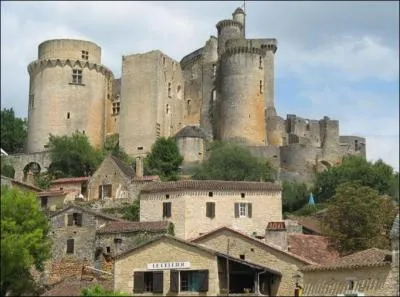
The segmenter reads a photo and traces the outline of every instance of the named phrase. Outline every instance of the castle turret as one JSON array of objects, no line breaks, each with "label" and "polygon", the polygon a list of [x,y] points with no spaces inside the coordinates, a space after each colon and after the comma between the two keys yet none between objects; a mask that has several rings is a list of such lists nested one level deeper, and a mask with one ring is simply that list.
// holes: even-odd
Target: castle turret
[{"label": "castle turret", "polygon": [[28,119],[28,134],[26,151],[30,153],[43,151],[49,139],[49,134],[58,135],[71,135],[75,130],[87,135],[92,145],[99,147],[103,146],[105,134],[105,121],[106,113],[111,113],[111,110],[105,110],[106,100],[111,97],[113,73],[101,64],[101,48],[97,45],[88,41],[68,39],[57,39],[43,42],[39,46],[38,60],[29,64],[28,69],[30,77]]},{"label": "castle turret", "polygon": [[243,9],[241,8],[237,8],[232,15],[234,21],[241,23],[243,27],[243,37],[245,37],[245,17],[246,15]]},{"label": "castle turret", "polygon": [[223,53],[225,49],[225,42],[231,39],[240,39],[244,38],[244,28],[242,23],[236,20],[223,20],[219,22],[218,22],[216,26],[218,31],[218,54],[219,56]]},{"label": "castle turret", "polygon": [[258,48],[246,45],[237,47],[232,46],[226,49],[221,58],[220,63],[220,75],[218,84],[218,88],[220,96],[217,109],[219,110],[219,138],[222,140],[233,141],[241,144],[250,145],[265,145],[266,140],[265,117],[264,80],[264,72],[260,65],[260,61],[265,55],[265,51]]}]

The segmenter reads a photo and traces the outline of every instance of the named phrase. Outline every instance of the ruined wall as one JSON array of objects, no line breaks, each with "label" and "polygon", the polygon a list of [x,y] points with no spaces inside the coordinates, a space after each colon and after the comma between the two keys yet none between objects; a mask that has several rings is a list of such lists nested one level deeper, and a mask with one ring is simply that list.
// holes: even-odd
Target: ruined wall
[{"label": "ruined wall", "polygon": [[272,116],[267,116],[266,124],[267,142],[269,146],[278,147],[287,144],[286,125],[285,121],[282,117],[270,115]]},{"label": "ruined wall", "polygon": [[[30,76],[28,118],[28,134],[26,152],[39,152],[45,150],[50,132],[54,135],[70,135],[77,130],[87,135],[92,145],[99,147],[103,146],[105,130],[104,116],[106,99],[111,93],[111,86],[109,82],[114,78],[112,72],[100,64],[101,51],[98,46],[90,42],[76,40],[65,39],[47,41],[39,45],[39,58],[28,66],[28,71]],[[73,83],[73,70],[82,71],[82,82],[78,83]],[[87,60],[82,51],[88,52]]]},{"label": "ruined wall", "polygon": [[203,161],[204,160],[205,150],[205,146],[204,139],[195,137],[183,137],[177,139],[177,143],[179,150],[180,154],[184,157],[183,163],[199,163]]},{"label": "ruined wall", "polygon": [[354,155],[359,155],[365,158],[366,156],[366,142],[365,138],[357,136],[341,136],[339,137],[340,141],[340,147],[341,155],[345,156],[349,154]]},{"label": "ruined wall", "polygon": [[133,155],[139,155],[150,152],[152,145],[158,137],[167,137],[171,136],[179,130],[183,125],[183,79],[180,67],[178,63],[158,50],[142,54],[137,54],[123,57],[122,69],[121,86],[120,137],[120,143],[127,153]]},{"label": "ruined wall", "polygon": [[263,83],[264,77],[264,70],[259,68],[260,57],[264,55],[260,49],[244,47],[245,48],[233,48],[227,49],[221,58],[220,67],[221,77],[219,77],[218,88],[221,96],[218,101],[219,133],[220,139],[224,141],[231,141],[251,145],[265,145],[266,140],[264,87]]}]

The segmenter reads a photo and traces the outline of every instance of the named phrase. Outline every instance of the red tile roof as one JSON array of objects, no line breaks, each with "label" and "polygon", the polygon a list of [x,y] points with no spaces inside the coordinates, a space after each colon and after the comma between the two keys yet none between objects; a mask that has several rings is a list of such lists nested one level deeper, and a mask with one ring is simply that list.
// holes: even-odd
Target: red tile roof
[{"label": "red tile roof", "polygon": [[227,181],[205,180],[179,180],[181,181],[163,182],[158,182],[150,183],[146,185],[142,188],[142,193],[152,193],[170,191],[189,190],[202,190],[206,191],[213,190],[217,190],[224,191],[228,190],[239,191],[281,191],[281,185],[273,183],[267,182],[260,182],[238,181]]},{"label": "red tile roof", "polygon": [[72,177],[68,178],[60,178],[52,181],[51,184],[58,184],[63,183],[61,184],[70,183],[80,183],[86,181],[88,181],[89,177]]},{"label": "red tile roof", "polygon": [[324,264],[332,261],[339,258],[339,253],[336,251],[328,248],[329,244],[328,238],[321,236],[317,235],[299,234],[288,234],[287,238],[288,240],[288,247],[289,251],[295,254],[319,264]]},{"label": "red tile roof", "polygon": [[69,209],[73,208],[93,215],[99,217],[106,219],[110,221],[119,221],[126,222],[128,221],[119,218],[104,214],[100,212],[90,209],[79,206],[74,204],[70,204],[61,210],[54,213],[50,215],[50,217],[54,217],[60,214]]},{"label": "red tile roof", "polygon": [[55,190],[51,191],[44,191],[37,193],[37,196],[40,197],[50,197],[63,196],[67,194],[67,192],[62,190]]},{"label": "red tile roof", "polygon": [[267,230],[282,230],[282,231],[286,230],[285,222],[269,222],[267,226]]},{"label": "red tile roof", "polygon": [[308,216],[297,216],[289,215],[288,218],[296,221],[305,228],[308,229],[317,234],[320,235],[322,234],[321,225],[320,227],[320,222],[318,219]]},{"label": "red tile roof", "polygon": [[150,176],[136,177],[133,178],[133,181],[159,181],[160,179],[161,178],[157,175],[153,176]]},{"label": "red tile roof", "polygon": [[224,227],[220,227],[202,235],[192,239],[189,241],[196,243],[207,237],[219,232],[226,230],[236,234],[261,245],[272,249],[283,254],[296,259],[306,264],[308,264],[317,263],[313,261],[291,252],[286,251],[277,246],[271,244],[253,237],[248,236],[248,235],[237,230],[231,228],[227,226],[222,226]]},{"label": "red tile roof", "polygon": [[30,184],[25,183],[5,176],[1,175],[1,179],[7,180],[11,182],[11,184],[15,184],[20,186],[28,188],[35,191],[35,192],[39,192],[43,190],[39,188]]},{"label": "red tile roof", "polygon": [[140,231],[160,231],[167,230],[168,225],[168,221],[156,221],[152,222],[110,222],[100,229],[95,232],[99,234],[112,233],[122,233]]},{"label": "red tile roof", "polygon": [[301,271],[314,271],[331,270],[355,268],[366,267],[385,266],[391,264],[391,253],[392,252],[375,248],[369,249],[354,253],[337,259],[331,262],[324,265],[310,265],[302,268]]}]

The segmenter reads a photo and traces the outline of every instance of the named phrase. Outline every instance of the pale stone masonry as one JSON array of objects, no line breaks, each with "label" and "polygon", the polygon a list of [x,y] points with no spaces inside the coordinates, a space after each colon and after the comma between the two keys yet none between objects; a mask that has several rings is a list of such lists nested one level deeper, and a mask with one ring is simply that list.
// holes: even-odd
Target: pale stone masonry
[{"label": "pale stone masonry", "polygon": [[166,219],[175,224],[175,235],[184,239],[190,239],[225,225],[231,226],[248,234],[263,235],[269,221],[282,221],[282,213],[281,186],[273,183],[259,182],[219,181],[198,181],[189,180],[185,181],[158,183],[151,183],[142,188],[140,195],[140,221],[157,221]]}]

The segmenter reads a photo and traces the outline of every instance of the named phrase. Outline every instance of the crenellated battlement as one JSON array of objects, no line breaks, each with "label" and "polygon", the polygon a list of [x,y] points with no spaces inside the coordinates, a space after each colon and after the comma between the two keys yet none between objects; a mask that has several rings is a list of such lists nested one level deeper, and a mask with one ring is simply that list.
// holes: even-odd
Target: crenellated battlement
[{"label": "crenellated battlement", "polygon": [[37,60],[33,62],[28,65],[28,71],[29,75],[34,75],[40,72],[44,69],[48,67],[57,67],[55,66],[63,67],[68,66],[72,68],[76,67],[83,68],[87,68],[90,70],[94,70],[108,76],[113,77],[113,72],[106,67],[95,63],[91,63],[86,61],[77,60],[63,59],[40,59],[42,60]]},{"label": "crenellated battlement", "polygon": [[219,33],[223,28],[228,27],[239,27],[241,31],[242,29],[243,31],[243,26],[240,22],[228,19],[226,20],[222,20],[216,24],[216,26]]},{"label": "crenellated battlement", "polygon": [[251,54],[263,56],[265,55],[265,53],[262,49],[254,47],[242,46],[240,47],[235,47],[227,48],[222,55],[221,59],[222,58],[226,58],[224,57],[231,56],[237,54]]}]

